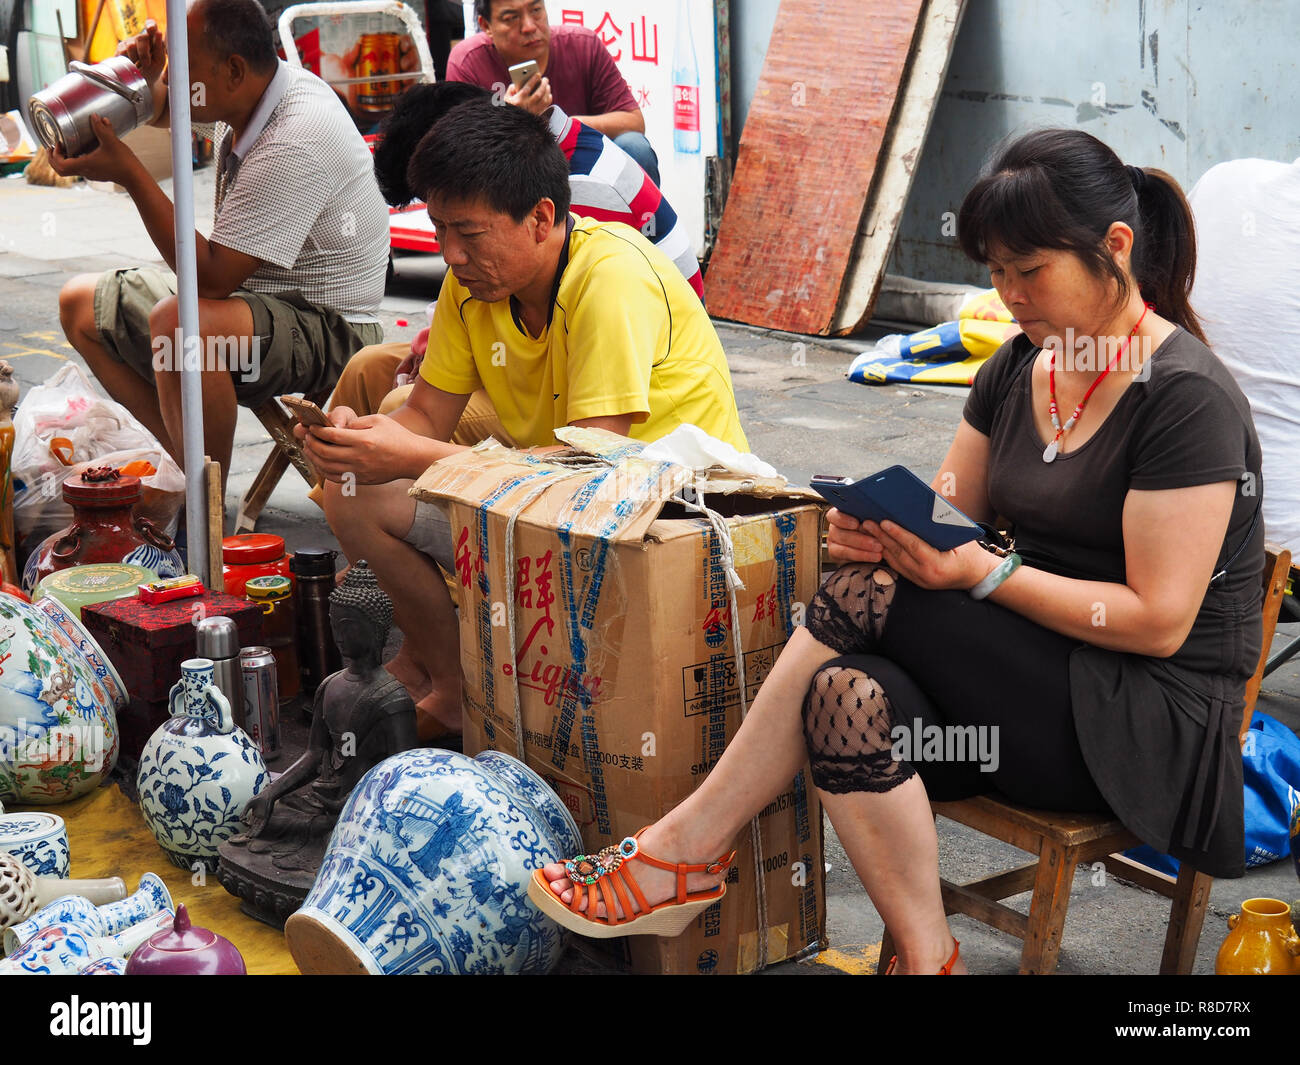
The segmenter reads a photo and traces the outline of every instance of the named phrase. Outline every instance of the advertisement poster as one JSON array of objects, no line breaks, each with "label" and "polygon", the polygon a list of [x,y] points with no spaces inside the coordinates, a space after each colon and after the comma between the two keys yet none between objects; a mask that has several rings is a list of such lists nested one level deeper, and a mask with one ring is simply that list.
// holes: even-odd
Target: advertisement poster
[{"label": "advertisement poster", "polygon": [[602,40],[630,87],[645,120],[646,134],[659,159],[662,190],[684,223],[698,255],[703,245],[705,220],[705,159],[718,154],[717,55],[714,5],[712,0],[549,0],[546,4],[550,25],[577,24],[592,30]]}]

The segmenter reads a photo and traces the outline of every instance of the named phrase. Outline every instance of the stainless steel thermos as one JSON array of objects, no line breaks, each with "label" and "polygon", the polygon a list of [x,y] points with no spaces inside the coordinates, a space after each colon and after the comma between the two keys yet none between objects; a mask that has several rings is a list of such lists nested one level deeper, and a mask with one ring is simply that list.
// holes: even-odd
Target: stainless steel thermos
[{"label": "stainless steel thermos", "polygon": [[30,123],[35,134],[48,150],[58,146],[68,158],[84,154],[95,148],[98,143],[90,127],[90,117],[97,113],[109,119],[118,135],[123,135],[152,119],[154,102],[148,83],[138,67],[126,56],[114,56],[92,65],[74,61],[70,64],[70,72],[30,98],[28,108]]},{"label": "stainless steel thermos", "polygon": [[303,692],[313,694],[323,679],[342,668],[341,657],[333,639],[329,616],[329,597],[335,586],[336,551],[324,548],[302,548],[295,551],[289,566],[295,578],[298,601],[296,614],[299,654],[298,659]]},{"label": "stainless steel thermos", "polygon": [[239,637],[236,625],[231,618],[223,616],[205,617],[198,622],[196,634],[197,656],[212,660],[214,668],[214,683],[228,700],[235,725],[246,729],[246,715],[244,695],[244,680],[241,671]]}]

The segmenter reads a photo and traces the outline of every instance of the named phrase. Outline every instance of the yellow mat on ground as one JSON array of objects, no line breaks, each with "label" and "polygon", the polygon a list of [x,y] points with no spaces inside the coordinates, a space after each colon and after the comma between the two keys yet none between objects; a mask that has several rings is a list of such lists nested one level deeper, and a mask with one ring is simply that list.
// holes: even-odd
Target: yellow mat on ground
[{"label": "yellow mat on ground", "polygon": [[206,875],[206,883],[195,883],[197,874],[175,867],[161,850],[139,811],[113,783],[75,801],[57,806],[25,807],[56,814],[65,821],[69,838],[72,879],[120,876],[134,892],[143,873],[153,872],[163,879],[177,904],[185,903],[194,925],[206,927],[230,940],[241,951],[250,974],[298,974],[282,932],[240,912],[240,901],[225,890],[213,874]]}]

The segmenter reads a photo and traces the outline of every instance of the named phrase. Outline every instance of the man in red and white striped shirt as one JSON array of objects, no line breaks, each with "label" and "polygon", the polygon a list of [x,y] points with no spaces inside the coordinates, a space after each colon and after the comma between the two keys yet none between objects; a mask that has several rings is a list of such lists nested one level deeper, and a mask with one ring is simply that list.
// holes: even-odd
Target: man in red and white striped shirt
[{"label": "man in red and white striped shirt", "polygon": [[[552,106],[545,118],[569,163],[573,214],[623,223],[636,229],[671,259],[702,300],[703,290],[700,266],[684,226],[661,191],[635,161],[606,136]],[[382,129],[374,160],[377,180],[386,202],[397,208],[416,199],[406,180],[406,166],[420,140],[444,114],[459,104],[492,97],[487,90],[462,82],[444,82],[431,85],[414,85],[404,93]],[[360,415],[382,412],[400,405],[421,363],[430,336],[427,326],[410,342],[390,342],[363,348],[351,358],[338,383],[330,406],[348,406]]]}]

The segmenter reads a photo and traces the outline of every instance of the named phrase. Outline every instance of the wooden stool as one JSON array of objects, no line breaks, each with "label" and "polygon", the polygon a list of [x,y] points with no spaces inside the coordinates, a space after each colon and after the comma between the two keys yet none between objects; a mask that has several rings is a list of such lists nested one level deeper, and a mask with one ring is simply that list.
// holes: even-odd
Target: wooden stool
[{"label": "wooden stool", "polygon": [[[254,413],[270,435],[275,445],[240,502],[235,522],[234,533],[252,532],[266,502],[286,470],[292,464],[312,488],[317,484],[317,475],[304,456],[301,446],[292,433],[297,420],[289,415],[277,399],[273,398],[262,406],[254,409]],[[305,398],[323,408],[333,389],[305,394]]]},{"label": "wooden stool", "polygon": [[[1161,975],[1191,973],[1213,879],[1182,861],[1176,880],[1125,858],[1119,853],[1142,842],[1110,815],[1060,813],[1030,809],[993,796],[980,796],[958,802],[932,803],[932,811],[1037,856],[1035,862],[960,886],[940,878],[945,913],[961,913],[1023,940],[1020,974],[1051,974],[1056,968],[1074,873],[1079,864],[1102,860],[1110,873],[1172,900],[1160,970]],[[1264,568],[1263,639],[1257,670],[1247,686],[1239,737],[1243,742],[1250,725],[1290,568],[1290,552],[1269,544]],[[1018,912],[999,901],[1033,888],[1028,915]],[[877,973],[883,974],[895,949],[888,927],[883,936]]]}]

